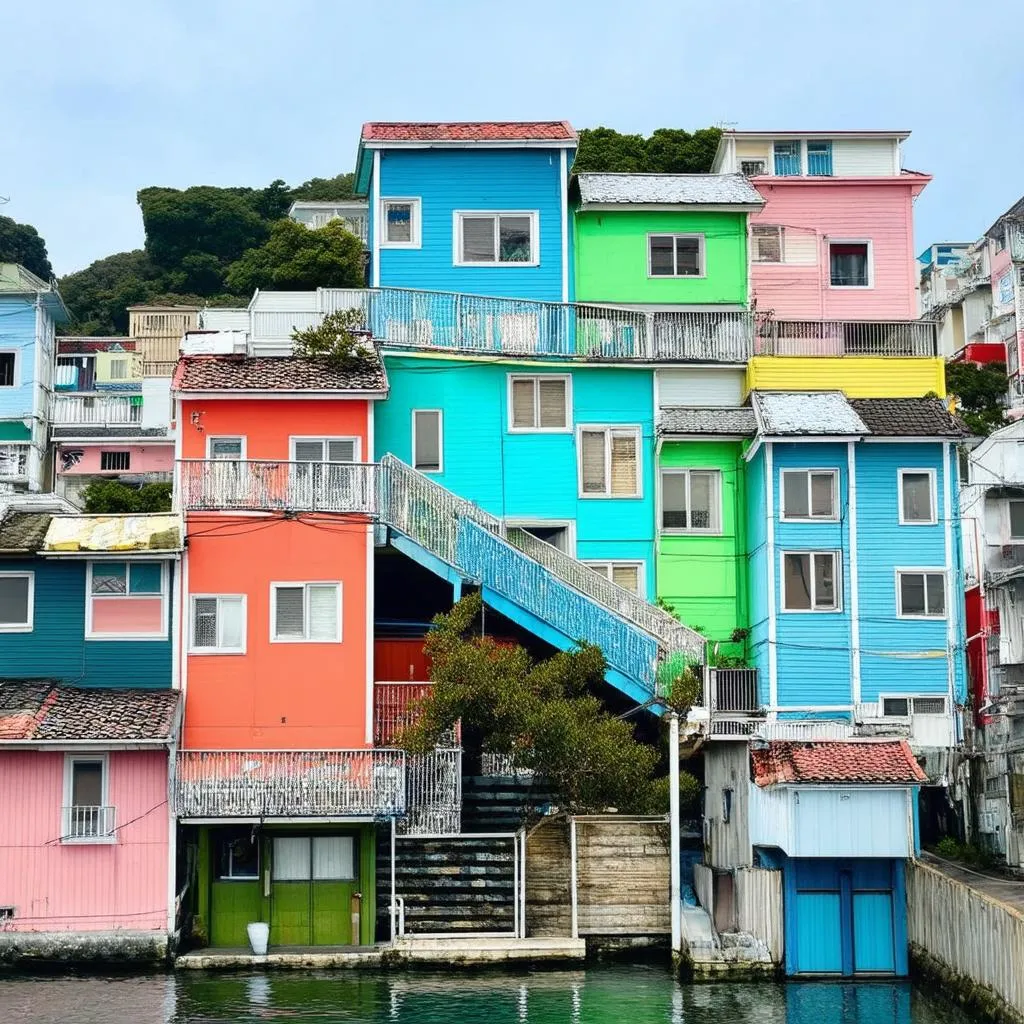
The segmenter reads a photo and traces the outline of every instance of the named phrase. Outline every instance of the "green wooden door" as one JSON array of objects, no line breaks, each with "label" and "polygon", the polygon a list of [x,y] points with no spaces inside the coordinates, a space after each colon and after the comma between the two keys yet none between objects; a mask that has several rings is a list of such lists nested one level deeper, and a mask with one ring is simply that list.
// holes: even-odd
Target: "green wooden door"
[{"label": "green wooden door", "polygon": [[351,896],[356,891],[356,883],[352,881],[314,881],[312,885],[312,945],[348,945],[353,943],[351,928]]},{"label": "green wooden door", "polygon": [[262,921],[259,881],[216,880],[211,884],[211,902],[209,943],[215,947],[248,947],[247,923]]}]

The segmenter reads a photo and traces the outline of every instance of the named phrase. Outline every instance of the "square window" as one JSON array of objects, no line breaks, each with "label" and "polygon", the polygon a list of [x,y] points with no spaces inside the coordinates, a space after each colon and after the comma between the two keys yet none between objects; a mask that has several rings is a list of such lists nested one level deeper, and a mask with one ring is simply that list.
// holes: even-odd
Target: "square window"
[{"label": "square window", "polygon": [[700,277],[704,275],[703,259],[704,243],[704,235],[653,235],[648,235],[649,251],[648,276],[653,277]]},{"label": "square window", "polygon": [[219,879],[250,880],[259,879],[259,839],[251,827],[220,832],[216,837],[218,874]]},{"label": "square window", "polygon": [[223,436],[221,437],[209,437],[208,442],[208,458],[212,460],[242,460],[244,456],[244,438],[240,436]]},{"label": "square window", "polygon": [[130,451],[100,451],[100,467],[101,471],[127,471],[130,467]]},{"label": "square window", "polygon": [[945,618],[945,575],[943,571],[901,570],[897,572],[898,596],[898,616],[903,617]]},{"label": "square window", "polygon": [[838,610],[837,552],[784,552],[782,561],[783,575],[783,611],[834,611]]},{"label": "square window", "polygon": [[145,561],[89,562],[86,622],[86,637],[92,639],[151,639],[166,635],[168,573],[164,563]]},{"label": "square window", "polygon": [[341,583],[272,584],[272,642],[341,642]]},{"label": "square window", "polygon": [[928,470],[901,470],[899,474],[900,490],[900,522],[904,524],[934,524],[936,520],[935,493],[935,474]]},{"label": "square window", "polygon": [[829,242],[830,282],[833,287],[853,287],[866,288],[871,286],[870,247],[868,242]]},{"label": "square window", "polygon": [[0,632],[28,632],[32,630],[34,614],[34,572],[0,572]]},{"label": "square window", "polygon": [[16,381],[15,376],[16,370],[16,354],[13,352],[0,352],[0,387],[16,387]]},{"label": "square window", "polygon": [[455,264],[479,265],[538,264],[538,215],[532,211],[500,213],[482,211],[478,212],[455,212],[456,247]]},{"label": "square window", "polygon": [[910,709],[909,698],[884,698],[882,701],[882,715],[888,717],[908,717]]},{"label": "square window", "polygon": [[411,198],[389,198],[381,200],[381,246],[385,248],[418,248],[421,243],[420,214],[420,200]]},{"label": "square window", "polygon": [[244,653],[246,628],[245,615],[245,598],[241,595],[223,595],[201,596],[192,596],[192,648],[195,653]]},{"label": "square window", "polygon": [[441,472],[443,467],[443,445],[442,414],[441,410],[414,410],[412,430],[413,468],[423,472]]},{"label": "square window", "polygon": [[782,520],[837,520],[836,500],[837,476],[835,471],[782,470]]},{"label": "square window", "polygon": [[717,533],[721,531],[721,473],[715,470],[664,469],[661,474],[662,490],[662,532]]},{"label": "square window", "polygon": [[610,428],[581,428],[579,434],[579,454],[580,494],[584,497],[638,497],[640,493],[639,462],[640,431],[638,427]]},{"label": "square window", "polygon": [[564,431],[570,427],[569,406],[569,377],[549,375],[535,376],[522,376],[510,375],[510,431]]}]

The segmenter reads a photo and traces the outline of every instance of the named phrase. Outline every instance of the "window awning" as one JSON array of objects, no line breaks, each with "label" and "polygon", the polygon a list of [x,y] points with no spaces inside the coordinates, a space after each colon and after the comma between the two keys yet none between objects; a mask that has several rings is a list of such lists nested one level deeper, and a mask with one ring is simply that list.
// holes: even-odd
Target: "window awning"
[{"label": "window awning", "polygon": [[21,421],[17,420],[9,420],[7,421],[0,421],[0,442],[15,442],[30,443],[32,438],[31,429]]}]

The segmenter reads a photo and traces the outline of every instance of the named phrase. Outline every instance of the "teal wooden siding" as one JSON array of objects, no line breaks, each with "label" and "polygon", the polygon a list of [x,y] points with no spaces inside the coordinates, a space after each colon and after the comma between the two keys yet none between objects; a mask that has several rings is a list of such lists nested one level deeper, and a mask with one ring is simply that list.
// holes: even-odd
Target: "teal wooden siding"
[{"label": "teal wooden siding", "polygon": [[[627,560],[644,562],[647,596],[655,594],[653,556],[655,511],[653,385],[650,369],[586,368],[391,356],[385,357],[392,390],[387,401],[375,405],[376,458],[389,452],[406,462],[412,463],[412,410],[440,408],[443,412],[443,472],[428,475],[460,496],[473,501],[493,515],[514,519],[568,520],[576,523],[576,557],[586,560]],[[581,424],[635,425],[640,428],[641,498],[579,498],[576,427]],[[570,373],[572,378],[572,431],[560,433],[515,433],[508,430],[508,374]]]},{"label": "teal wooden siding", "polygon": [[[129,641],[85,639],[86,560],[5,559],[0,561],[0,571],[34,572],[34,624],[30,633],[0,633],[0,676],[7,678],[46,678],[77,686],[165,688],[171,685],[171,639]],[[170,596],[174,594],[176,563],[172,563],[169,579]]]}]

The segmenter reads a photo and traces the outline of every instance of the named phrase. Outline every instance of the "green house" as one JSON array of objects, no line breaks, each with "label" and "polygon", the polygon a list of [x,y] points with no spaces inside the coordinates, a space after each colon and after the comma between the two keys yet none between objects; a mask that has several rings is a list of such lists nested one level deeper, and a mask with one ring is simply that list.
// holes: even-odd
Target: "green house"
[{"label": "green house", "polygon": [[624,174],[583,172],[574,176],[571,183],[576,302],[623,304],[661,310],[679,305],[716,310],[747,308],[749,300],[748,242],[747,216],[763,207],[763,199],[742,174]]}]

